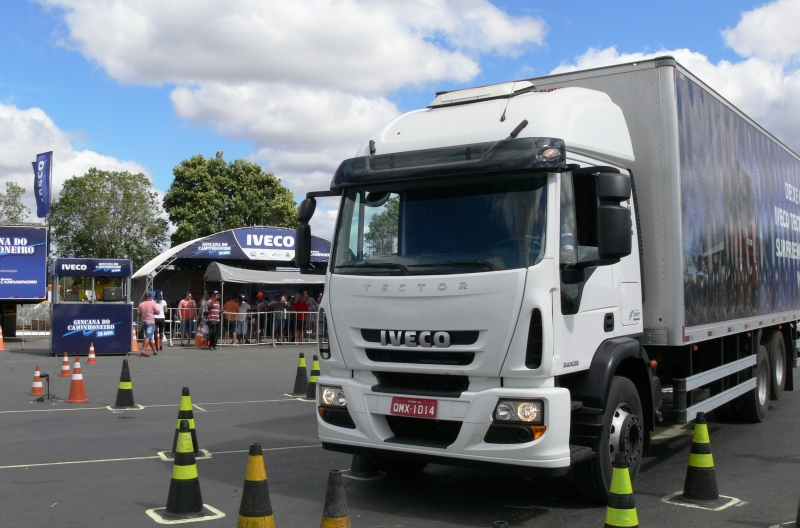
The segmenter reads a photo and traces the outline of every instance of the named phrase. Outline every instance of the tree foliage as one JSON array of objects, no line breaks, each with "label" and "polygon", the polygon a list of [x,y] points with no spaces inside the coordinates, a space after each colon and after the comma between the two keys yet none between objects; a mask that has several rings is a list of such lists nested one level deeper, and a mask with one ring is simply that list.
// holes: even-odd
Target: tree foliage
[{"label": "tree foliage", "polygon": [[24,188],[13,182],[7,180],[5,193],[0,192],[0,222],[6,222],[19,223],[29,216],[30,212],[29,208],[22,203],[22,195],[26,192]]},{"label": "tree foliage", "polygon": [[259,165],[243,160],[238,160],[228,163],[221,159],[212,158],[206,159],[200,154],[182,162],[173,169],[174,180],[164,198],[164,207],[177,229],[172,235],[172,243],[176,244],[222,231],[241,227],[258,226],[296,227],[297,208],[292,193],[274,174],[265,172]]},{"label": "tree foliage", "polygon": [[149,179],[140,173],[102,171],[92,167],[85,175],[70,178],[66,181],[58,199],[52,203],[50,219],[52,227],[52,239],[56,246],[55,251],[58,256],[98,258],[130,258],[136,269],[159,254],[167,243],[168,222],[162,217],[163,209]]},{"label": "tree foliage", "polygon": [[384,211],[373,215],[368,226],[368,231],[364,236],[365,240],[370,244],[374,246],[387,238],[398,237],[399,211],[399,196],[393,196],[388,199],[384,205]]}]

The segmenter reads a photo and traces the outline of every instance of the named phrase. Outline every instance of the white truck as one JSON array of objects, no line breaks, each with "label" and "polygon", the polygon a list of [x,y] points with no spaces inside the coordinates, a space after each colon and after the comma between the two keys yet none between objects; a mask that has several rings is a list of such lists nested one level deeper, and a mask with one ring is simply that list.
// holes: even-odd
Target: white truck
[{"label": "white truck", "polygon": [[[606,499],[614,453],[624,451],[634,478],[653,429],[661,419],[686,424],[698,413],[722,407],[743,421],[763,421],[770,400],[793,388],[792,368],[797,364],[797,321],[800,317],[800,157],[668,56],[642,62],[441,93],[425,108],[401,115],[372,134],[354,157],[341,163],[328,190],[309,194],[299,207],[296,263],[307,273],[326,273],[326,294],[320,308],[319,349],[328,373],[318,379],[319,435],[324,448],[368,457],[388,472],[420,472],[428,463],[520,466],[560,476],[571,468],[579,490],[598,501]],[[341,196],[331,259],[325,270],[309,262],[310,221],[319,196]]]}]

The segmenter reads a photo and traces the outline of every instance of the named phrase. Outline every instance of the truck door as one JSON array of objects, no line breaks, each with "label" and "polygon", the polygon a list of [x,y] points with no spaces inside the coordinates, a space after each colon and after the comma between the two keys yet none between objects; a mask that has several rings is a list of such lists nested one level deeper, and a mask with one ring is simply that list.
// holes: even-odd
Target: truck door
[{"label": "truck door", "polygon": [[596,229],[597,207],[596,189],[589,177],[573,176],[569,171],[561,174],[560,235],[560,290],[553,293],[555,374],[587,369],[595,351],[604,340],[614,336],[615,326],[618,322],[618,298],[614,291],[616,265],[595,266],[584,269],[582,280],[576,280],[563,271],[568,266],[590,257],[597,252],[597,233]]}]

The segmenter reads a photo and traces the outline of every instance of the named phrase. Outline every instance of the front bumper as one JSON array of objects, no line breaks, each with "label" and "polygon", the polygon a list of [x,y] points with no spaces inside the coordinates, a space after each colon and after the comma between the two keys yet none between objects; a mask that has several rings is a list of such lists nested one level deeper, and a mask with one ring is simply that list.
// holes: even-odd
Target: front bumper
[{"label": "front bumper", "polygon": [[[353,378],[337,378],[321,375],[316,386],[327,385],[342,386],[347,399],[349,412],[355,424],[355,429],[334,426],[317,417],[319,435],[324,447],[334,450],[355,453],[369,453],[378,450],[383,453],[395,453],[404,458],[428,459],[433,462],[463,465],[468,462],[499,464],[548,469],[567,469],[570,464],[569,434],[571,409],[570,394],[566,388],[547,388],[525,389],[493,388],[473,392],[465,391],[458,398],[418,396],[439,401],[436,419],[462,423],[454,441],[446,447],[434,447],[398,442],[385,417],[390,416],[392,394],[373,392],[372,385]],[[500,398],[539,399],[544,400],[544,424],[547,430],[540,438],[526,443],[505,444],[485,443],[484,438],[492,422],[492,415]],[[405,394],[396,394],[403,397],[415,397]]]}]

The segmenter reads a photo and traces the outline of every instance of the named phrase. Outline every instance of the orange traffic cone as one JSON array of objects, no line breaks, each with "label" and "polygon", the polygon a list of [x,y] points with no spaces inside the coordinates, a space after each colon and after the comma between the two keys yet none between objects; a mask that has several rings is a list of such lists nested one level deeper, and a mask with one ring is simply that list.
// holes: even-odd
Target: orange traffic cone
[{"label": "orange traffic cone", "polygon": [[132,327],[132,352],[139,352],[138,342],[136,332],[136,326]]},{"label": "orange traffic cone", "polygon": [[66,403],[85,403],[89,402],[86,396],[80,362],[79,357],[76,355],[75,360],[69,396]]},{"label": "orange traffic cone", "polygon": [[0,326],[0,351],[6,351],[5,347],[4,346],[3,335],[2,330],[2,326]]},{"label": "orange traffic cone", "polygon": [[195,348],[200,348],[200,349],[204,348],[204,340],[199,328],[196,330]]},{"label": "orange traffic cone", "polygon": [[32,388],[30,395],[36,396],[40,396],[45,394],[41,377],[40,376],[40,368],[37,364],[36,368],[33,381]]},{"label": "orange traffic cone", "polygon": [[85,363],[90,364],[97,364],[93,343],[90,343],[90,347],[87,362]]},{"label": "orange traffic cone", "polygon": [[69,363],[68,359],[68,355],[65,351],[63,358],[63,360],[60,374],[58,375],[61,377],[71,377],[72,375],[70,371]]}]

